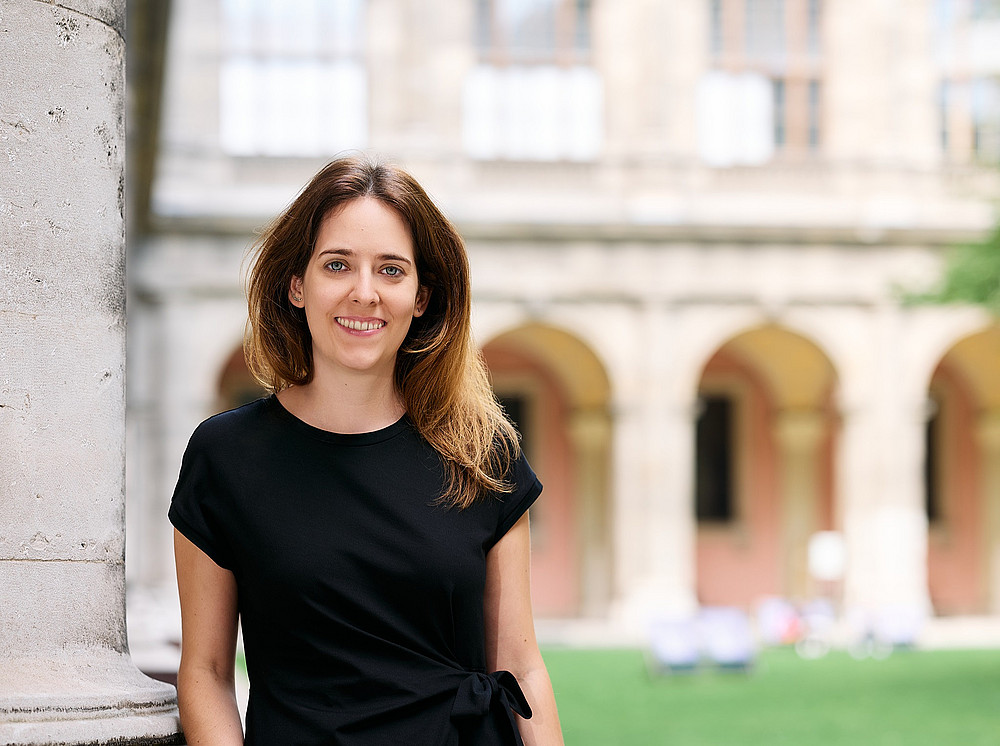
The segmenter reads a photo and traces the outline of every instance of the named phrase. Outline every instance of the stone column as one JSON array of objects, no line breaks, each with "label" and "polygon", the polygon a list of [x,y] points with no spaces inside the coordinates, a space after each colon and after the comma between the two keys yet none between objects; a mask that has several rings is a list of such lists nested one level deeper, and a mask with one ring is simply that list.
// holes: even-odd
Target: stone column
[{"label": "stone column", "polygon": [[794,598],[807,598],[812,591],[808,569],[808,541],[817,528],[817,510],[819,499],[820,447],[825,430],[825,419],[822,413],[814,410],[780,412],[774,424],[775,437],[779,448],[779,459],[781,494],[781,520],[783,543],[784,594]]},{"label": "stone column", "polygon": [[984,566],[987,580],[987,596],[988,608],[992,614],[1000,614],[1000,410],[994,409],[980,416],[977,433],[982,463],[981,472],[981,492],[983,508],[985,539],[984,544],[987,554]]},{"label": "stone column", "polygon": [[874,582],[872,540],[877,541],[878,537],[872,537],[869,530],[868,516],[876,507],[879,496],[878,447],[879,442],[870,406],[865,402],[846,407],[841,414],[842,420],[836,485],[837,493],[837,506],[844,534],[846,553],[846,564],[844,582],[844,605],[849,609],[865,609],[874,604],[878,592],[872,587]]},{"label": "stone column", "polygon": [[611,506],[612,519],[610,528],[612,533],[612,604],[611,615],[614,620],[628,628],[638,628],[643,622],[636,598],[645,582],[645,569],[649,563],[644,531],[647,503],[645,499],[643,474],[644,460],[641,455],[643,441],[642,422],[637,403],[618,400],[613,408],[611,441],[613,492],[615,498]]},{"label": "stone column", "polygon": [[146,678],[132,665],[127,648],[124,617],[124,38],[124,0],[63,0],[58,5],[34,0],[1,0],[0,9],[0,145],[4,170],[0,185],[0,744],[180,744],[173,687]]},{"label": "stone column", "polygon": [[655,539],[658,561],[658,577],[668,613],[678,615],[693,613],[697,609],[696,578],[696,558],[697,524],[694,505],[695,439],[696,410],[694,397],[687,401],[673,401],[667,409],[657,412],[663,421],[653,430],[657,439],[648,444],[654,458],[662,459],[662,465],[655,473],[657,480],[650,485],[654,498],[662,503]]},{"label": "stone column", "polygon": [[849,610],[864,614],[873,619],[887,614],[907,618],[914,626],[930,609],[927,581],[927,524],[923,502],[923,444],[925,420],[922,400],[909,406],[885,407],[878,419],[872,412],[845,411],[842,438],[840,480],[845,537],[847,544],[847,566],[844,601]]},{"label": "stone column", "polygon": [[584,616],[597,617],[606,609],[611,598],[611,558],[608,525],[610,513],[607,499],[608,475],[611,429],[607,412],[602,410],[583,410],[572,413],[569,431],[574,450],[576,499],[579,507],[578,532],[581,546],[586,548],[580,555],[581,586],[582,590],[581,611]]},{"label": "stone column", "polygon": [[931,609],[927,576],[927,522],[924,495],[924,471],[926,416],[926,400],[923,394],[894,408],[894,432],[881,444],[890,468],[882,485],[882,500],[876,515],[875,529],[879,548],[878,570],[883,584],[879,592],[880,606],[905,610],[915,617],[928,613]]},{"label": "stone column", "polygon": [[[624,507],[619,512],[622,521],[630,521],[627,532],[618,527],[619,551],[642,561],[631,566],[631,576],[625,579],[620,615],[625,624],[646,634],[650,619],[666,615],[681,615],[693,612],[696,607],[695,578],[696,523],[693,503],[694,461],[693,393],[676,384],[675,343],[677,322],[668,307],[653,302],[643,310],[642,325],[646,339],[655,341],[641,355],[642,370],[637,379],[634,403],[625,420],[624,413],[616,410],[615,449],[629,458],[614,464],[619,484],[616,497]],[[629,494],[622,484],[626,470],[632,473],[627,489],[639,490],[639,497]]]}]

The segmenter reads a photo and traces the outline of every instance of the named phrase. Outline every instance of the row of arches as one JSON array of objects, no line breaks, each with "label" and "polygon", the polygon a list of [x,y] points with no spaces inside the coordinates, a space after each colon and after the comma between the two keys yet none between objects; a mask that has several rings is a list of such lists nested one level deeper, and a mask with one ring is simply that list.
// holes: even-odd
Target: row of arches
[{"label": "row of arches", "polygon": [[[801,598],[831,591],[809,573],[809,539],[818,532],[844,529],[837,488],[842,428],[841,382],[831,358],[816,342],[784,326],[771,324],[743,330],[717,346],[703,363],[690,396],[695,445],[690,517],[695,524],[694,591],[699,603],[748,605],[767,594]],[[597,353],[573,333],[545,324],[527,324],[494,336],[482,348],[498,396],[523,433],[523,447],[546,488],[546,496],[533,510],[533,589],[538,615],[559,618],[603,613],[614,596],[613,496],[614,382]],[[991,516],[1000,511],[1000,497],[989,476],[998,451],[984,446],[984,438],[995,437],[983,414],[1000,412],[1000,329],[992,327],[962,338],[943,354],[926,384],[923,497],[927,527],[927,582],[930,599],[938,614],[986,612],[990,604],[991,562]],[[220,410],[259,396],[237,349],[223,368],[218,385]]]}]

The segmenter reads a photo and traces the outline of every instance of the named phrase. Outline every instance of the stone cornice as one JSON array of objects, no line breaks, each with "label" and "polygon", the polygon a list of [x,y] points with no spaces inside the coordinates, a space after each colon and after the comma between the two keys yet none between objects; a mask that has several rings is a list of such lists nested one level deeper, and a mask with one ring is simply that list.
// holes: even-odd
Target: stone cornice
[{"label": "stone cornice", "polygon": [[[468,242],[530,242],[539,244],[573,242],[708,243],[752,245],[798,244],[854,246],[861,248],[885,246],[945,246],[982,239],[982,232],[965,227],[943,226],[916,226],[900,227],[813,225],[661,224],[610,222],[591,223],[455,221],[460,232]],[[253,237],[269,220],[265,217],[231,216],[188,216],[167,218],[159,215],[152,222],[153,233],[163,235],[188,235],[228,237]]]}]

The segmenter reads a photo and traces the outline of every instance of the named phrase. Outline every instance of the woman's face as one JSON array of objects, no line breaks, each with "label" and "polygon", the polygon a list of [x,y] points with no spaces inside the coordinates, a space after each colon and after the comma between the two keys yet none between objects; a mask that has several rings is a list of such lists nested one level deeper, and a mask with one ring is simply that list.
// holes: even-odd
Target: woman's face
[{"label": "woman's face", "polygon": [[426,309],[429,293],[418,281],[412,237],[407,225],[395,211],[374,198],[365,197],[350,201],[325,217],[320,226],[313,253],[302,277],[293,277],[290,286],[290,302],[303,309],[312,338],[314,373],[319,376],[326,372],[368,372],[393,377],[396,356],[414,317],[419,317]]}]

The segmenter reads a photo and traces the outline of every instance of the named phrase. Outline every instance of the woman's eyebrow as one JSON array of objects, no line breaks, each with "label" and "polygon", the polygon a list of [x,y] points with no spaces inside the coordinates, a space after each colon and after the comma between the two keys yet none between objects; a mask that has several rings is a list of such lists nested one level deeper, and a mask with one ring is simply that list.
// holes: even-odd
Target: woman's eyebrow
[{"label": "woman's eyebrow", "polygon": [[340,255],[349,257],[353,257],[355,254],[355,252],[349,249],[343,248],[330,248],[320,251],[319,257],[327,254],[336,255]]},{"label": "woman's eyebrow", "polygon": [[[353,250],[345,248],[331,248],[322,250],[319,254],[320,257],[327,255],[332,255],[349,257],[353,257],[356,255]],[[411,260],[401,255],[390,253],[378,254],[376,258],[383,261],[387,260],[400,262],[408,264],[412,264]]]}]

